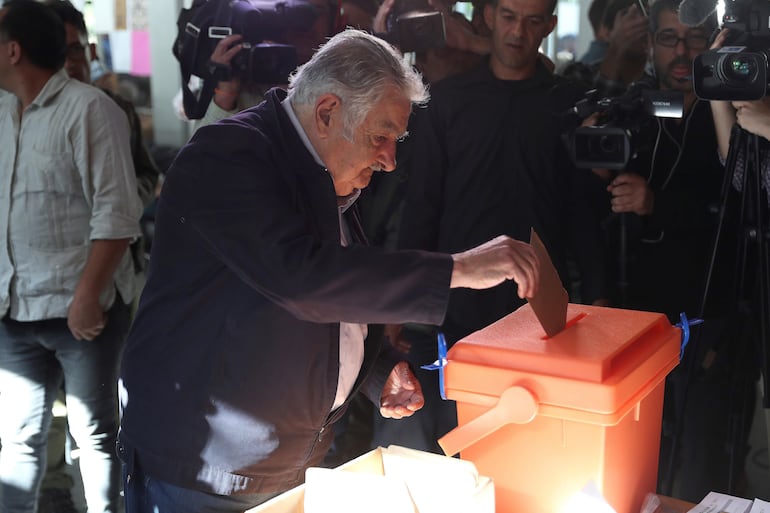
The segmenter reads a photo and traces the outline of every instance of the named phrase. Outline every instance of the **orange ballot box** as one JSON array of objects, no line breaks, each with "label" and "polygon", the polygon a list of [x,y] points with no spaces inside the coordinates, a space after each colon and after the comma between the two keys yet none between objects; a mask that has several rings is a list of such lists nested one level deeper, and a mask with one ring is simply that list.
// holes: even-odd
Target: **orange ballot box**
[{"label": "orange ballot box", "polygon": [[617,513],[638,513],[646,493],[656,491],[657,471],[665,377],[679,362],[680,332],[663,314],[568,304],[566,329],[547,339],[529,303],[499,321],[457,342],[448,353],[445,374],[446,397],[457,402],[459,426],[438,441],[447,454],[474,462],[479,472],[495,480],[496,513],[573,513],[567,504],[591,481]]}]

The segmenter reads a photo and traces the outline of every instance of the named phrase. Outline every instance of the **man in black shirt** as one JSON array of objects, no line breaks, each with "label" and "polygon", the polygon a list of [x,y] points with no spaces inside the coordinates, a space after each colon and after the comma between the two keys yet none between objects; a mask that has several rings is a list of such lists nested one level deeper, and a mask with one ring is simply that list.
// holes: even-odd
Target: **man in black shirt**
[{"label": "man in black shirt", "polygon": [[[490,57],[472,71],[452,77],[432,86],[432,103],[415,113],[403,158],[408,182],[399,240],[400,248],[451,251],[467,249],[492,236],[505,234],[519,240],[528,240],[533,227],[545,243],[566,288],[571,283],[567,256],[573,256],[581,273],[581,300],[589,303],[604,297],[605,288],[599,225],[583,201],[589,171],[578,171],[571,163],[561,139],[563,114],[583,95],[581,89],[548,71],[539,58],[538,47],[556,25],[554,0],[500,0],[485,7],[485,21],[492,31],[492,51]],[[376,419],[374,445],[395,443],[429,451],[439,451],[436,441],[457,424],[454,403],[440,401],[435,373],[425,372],[420,376],[426,398],[426,407],[401,425]],[[452,291],[443,330],[449,344],[499,319],[523,304],[514,286],[501,286],[482,292]],[[430,328],[404,329],[403,338],[411,343],[409,357],[413,364],[425,364],[436,359],[435,338]]]}]

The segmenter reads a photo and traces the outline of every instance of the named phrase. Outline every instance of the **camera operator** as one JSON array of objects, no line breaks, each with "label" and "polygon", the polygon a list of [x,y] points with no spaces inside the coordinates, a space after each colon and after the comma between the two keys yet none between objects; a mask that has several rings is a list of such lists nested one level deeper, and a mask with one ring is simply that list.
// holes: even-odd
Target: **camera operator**
[{"label": "camera operator", "polygon": [[608,6],[605,15],[604,24],[609,28],[608,45],[606,54],[599,64],[597,79],[609,92],[621,90],[641,77],[643,73],[648,50],[648,19],[635,0],[612,0]]},{"label": "camera operator", "polygon": [[[748,101],[711,101],[711,106],[719,147],[719,153],[722,160],[726,160],[730,148],[732,129],[736,124],[748,133],[757,135],[766,140],[770,140],[770,97],[766,96],[760,100]],[[763,145],[760,149],[760,164],[762,182],[765,190],[770,190],[770,152],[767,147]],[[743,179],[745,155],[739,151],[734,171],[733,183],[737,188],[741,188]],[[730,33],[730,29],[724,28],[719,32],[710,49],[715,50],[723,47],[727,38]]]},{"label": "camera operator", "polygon": [[[430,65],[433,69],[440,68],[438,73],[428,72],[428,76],[424,75],[428,84],[460,72],[479,63],[479,56],[488,56],[492,50],[491,30],[483,19],[485,0],[477,0],[473,2],[473,13],[470,22],[460,13],[452,10],[455,0],[424,0],[429,9],[442,13],[444,28],[444,43],[421,54],[429,54],[427,59],[436,54],[443,63]],[[383,0],[373,22],[373,33],[400,47],[398,40],[388,32],[387,20],[399,0]],[[550,71],[554,71],[555,63],[543,53],[539,53],[538,58]],[[416,56],[416,66],[420,67],[420,52]],[[407,52],[411,50],[401,48]]]},{"label": "camera operator", "polygon": [[611,0],[607,5],[601,24],[608,33],[605,54],[591,63],[579,62],[571,63],[562,70],[561,75],[583,82],[588,87],[594,87],[607,97],[621,94],[631,84],[643,76],[648,53],[648,19],[635,0]]},{"label": "camera operator", "polygon": [[[427,0],[425,8],[433,10],[442,14],[442,20],[445,29],[443,41],[438,36],[434,42],[425,41],[426,46],[430,43],[431,48],[421,49],[415,52],[414,66],[421,72],[426,83],[434,83],[442,79],[468,70],[476,65],[482,56],[489,53],[489,38],[478,34],[470,22],[461,13],[450,10],[450,6],[442,0]],[[393,14],[399,0],[384,0],[375,17],[373,24],[373,30],[375,34],[399,46],[398,37],[388,32],[388,18],[398,18]]]},{"label": "camera operator", "polygon": [[[261,83],[249,77],[241,77],[232,72],[232,60],[243,48],[243,35],[234,34],[220,40],[212,52],[210,61],[220,71],[221,75],[215,87],[213,96],[205,115],[193,124],[196,129],[232,115],[241,110],[259,104],[264,98],[264,93],[272,87],[285,84]],[[275,42],[292,45],[295,49],[297,56],[297,64],[301,65],[309,60],[315,51],[334,31],[336,15],[335,4],[329,0],[307,0],[316,8],[317,16],[312,26],[305,30],[290,29],[285,31],[282,40]]]},{"label": "camera operator", "polygon": [[630,162],[626,172],[618,174],[608,185],[611,212],[623,215],[628,240],[624,256],[627,272],[625,279],[625,308],[663,312],[674,322],[678,322],[680,312],[685,312],[690,319],[702,314],[707,321],[693,330],[694,342],[683,361],[667,378],[659,477],[662,492],[697,503],[710,490],[733,492],[727,488],[743,465],[746,432],[729,433],[728,421],[751,411],[734,412],[731,396],[750,397],[754,384],[742,371],[747,355],[740,353],[741,344],[726,343],[733,337],[728,315],[733,310],[729,302],[728,265],[722,254],[716,261],[716,276],[709,295],[708,310],[703,311],[703,290],[711,259],[716,223],[713,206],[719,203],[723,171],[716,150],[717,143],[708,102],[698,99],[693,91],[692,64],[697,55],[708,48],[708,35],[717,27],[714,15],[698,27],[687,27],[678,20],[678,0],[659,0],[652,4],[649,19],[649,45],[652,76],[646,78],[662,91],[681,91],[684,95],[684,116],[680,119],[656,118],[642,128],[639,139],[638,157]]}]

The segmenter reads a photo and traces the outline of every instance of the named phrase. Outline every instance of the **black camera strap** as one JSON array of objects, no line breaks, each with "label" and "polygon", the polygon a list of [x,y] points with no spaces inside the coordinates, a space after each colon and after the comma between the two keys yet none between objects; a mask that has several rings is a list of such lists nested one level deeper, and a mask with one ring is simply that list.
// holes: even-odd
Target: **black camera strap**
[{"label": "black camera strap", "polygon": [[210,38],[209,34],[212,28],[216,29],[227,10],[228,2],[220,0],[194,0],[189,8],[181,10],[177,21],[178,35],[174,43],[173,52],[180,64],[182,82],[183,104],[186,116],[190,119],[199,119],[204,116],[213,97],[217,79],[211,76],[201,77],[203,83],[197,93],[190,88],[190,79],[195,73],[196,61],[203,51],[205,60],[209,58],[210,48],[203,43]]}]

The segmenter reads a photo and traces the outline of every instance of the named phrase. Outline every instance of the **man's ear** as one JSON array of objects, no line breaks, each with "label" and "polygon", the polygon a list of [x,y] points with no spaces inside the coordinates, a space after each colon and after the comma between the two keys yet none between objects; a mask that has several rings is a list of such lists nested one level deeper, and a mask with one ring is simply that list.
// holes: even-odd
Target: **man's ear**
[{"label": "man's ear", "polygon": [[495,12],[496,6],[491,3],[492,2],[487,2],[484,7],[483,13],[484,19],[486,25],[489,30],[494,30],[494,24]]},{"label": "man's ear", "polygon": [[6,49],[10,64],[16,65],[20,62],[22,54],[21,48],[18,42],[12,40],[6,45]]},{"label": "man's ear", "polygon": [[342,110],[341,101],[337,95],[331,93],[327,93],[320,96],[315,105],[314,118],[317,134],[322,138],[328,138],[337,124],[341,123],[341,114]]},{"label": "man's ear", "polygon": [[89,43],[87,46],[88,57],[88,61],[91,62],[98,59],[96,44],[94,43]]}]

